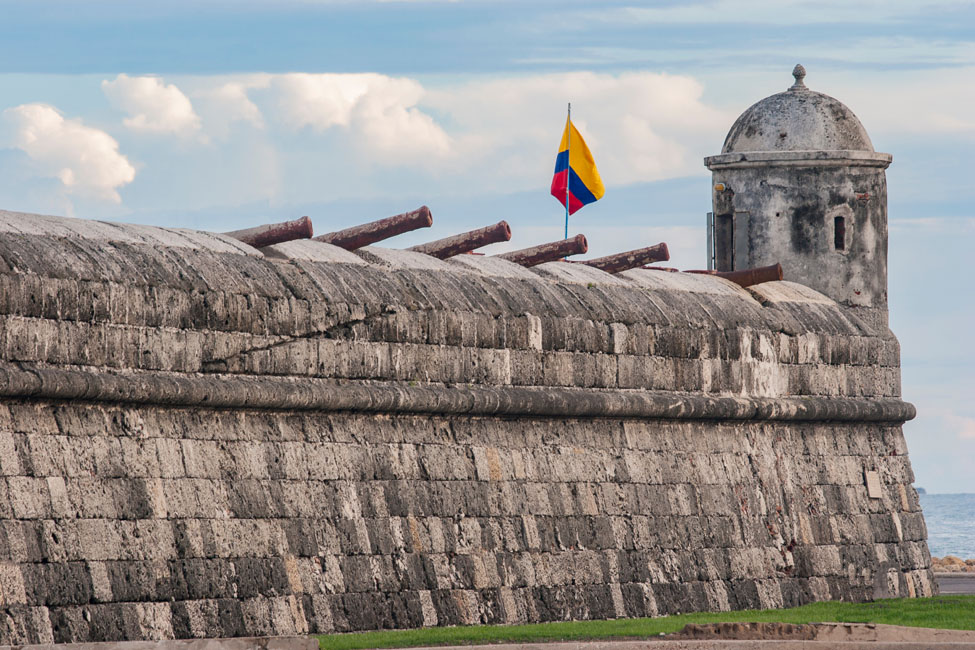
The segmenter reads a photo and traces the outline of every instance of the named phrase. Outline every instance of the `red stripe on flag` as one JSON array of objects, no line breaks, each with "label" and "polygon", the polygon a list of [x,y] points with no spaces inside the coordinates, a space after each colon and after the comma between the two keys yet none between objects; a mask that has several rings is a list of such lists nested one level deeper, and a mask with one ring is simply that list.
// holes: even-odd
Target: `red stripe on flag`
[{"label": "red stripe on flag", "polygon": [[[586,204],[582,203],[570,190],[569,197],[569,213],[570,215],[582,208]],[[563,204],[564,206],[564,199]]]},{"label": "red stripe on flag", "polygon": [[551,193],[555,198],[559,200],[562,205],[565,206],[567,181],[568,177],[568,169],[554,174],[551,189]]},{"label": "red stripe on flag", "polygon": [[[570,169],[567,169],[554,175],[551,187],[551,193],[564,207],[566,200],[566,184],[568,180]],[[580,200],[570,189],[569,193],[569,215],[573,214],[582,207],[587,204]],[[580,182],[577,177],[575,182]]]}]

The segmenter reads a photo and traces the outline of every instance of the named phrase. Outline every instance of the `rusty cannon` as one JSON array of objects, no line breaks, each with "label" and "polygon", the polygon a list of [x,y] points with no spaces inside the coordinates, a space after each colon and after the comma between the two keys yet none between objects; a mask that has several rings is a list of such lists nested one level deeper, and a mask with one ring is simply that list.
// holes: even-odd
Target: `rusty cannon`
[{"label": "rusty cannon", "polygon": [[431,211],[427,206],[422,206],[416,210],[314,237],[313,240],[328,243],[352,251],[395,236],[421,228],[430,227],[433,222]]},{"label": "rusty cannon", "polygon": [[313,228],[311,220],[307,215],[295,220],[262,225],[251,228],[227,232],[222,234],[236,239],[255,248],[260,248],[299,239],[306,239],[313,236]]},{"label": "rusty cannon", "polygon": [[581,262],[609,273],[614,274],[630,269],[657,262],[670,260],[669,250],[666,243],[660,243],[653,246],[642,248],[584,261]]},{"label": "rusty cannon", "polygon": [[531,267],[544,263],[558,260],[571,255],[582,254],[588,251],[588,244],[584,235],[579,234],[574,237],[567,239],[518,250],[495,256],[526,267]]},{"label": "rusty cannon", "polygon": [[774,281],[781,281],[783,278],[783,272],[780,263],[768,266],[732,271],[692,270],[686,271],[690,273],[714,275],[726,279],[743,287],[747,287],[765,282]]},{"label": "rusty cannon", "polygon": [[511,231],[507,221],[501,221],[493,225],[411,247],[407,250],[426,254],[441,259],[446,259],[461,254],[467,253],[481,247],[491,244],[511,240]]}]

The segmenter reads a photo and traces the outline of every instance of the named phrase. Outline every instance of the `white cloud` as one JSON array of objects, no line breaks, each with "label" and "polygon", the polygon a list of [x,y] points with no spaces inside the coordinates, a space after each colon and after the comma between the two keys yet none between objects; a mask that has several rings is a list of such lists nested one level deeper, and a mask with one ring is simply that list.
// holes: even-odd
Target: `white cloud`
[{"label": "white cloud", "polygon": [[[897,36],[844,38],[834,36],[811,43],[772,41],[744,42],[732,52],[718,42],[692,48],[675,48],[668,42],[650,42],[640,46],[598,45],[581,45],[569,52],[557,47],[540,46],[527,55],[514,60],[521,65],[570,65],[582,68],[605,66],[636,68],[665,66],[670,67],[698,66],[701,60],[724,60],[726,66],[717,69],[726,74],[727,66],[740,69],[731,78],[740,83],[745,75],[760,73],[759,83],[782,76],[787,80],[785,88],[792,84],[788,74],[795,62],[819,62],[815,69],[857,69],[862,82],[862,70],[866,67],[903,73],[905,67],[932,66],[970,66],[975,64],[975,42],[968,40],[934,39],[909,36]],[[775,62],[780,67],[768,69],[769,62]],[[829,51],[828,59],[823,58],[823,51]],[[579,18],[578,22],[589,22],[584,18]]]},{"label": "white cloud", "polygon": [[380,155],[374,162],[407,162],[419,156],[445,157],[449,152],[451,144],[447,134],[432,118],[416,107],[424,93],[423,87],[414,79],[394,78],[379,74],[318,74],[294,73],[272,77],[268,91],[273,95],[278,117],[284,124],[293,129],[310,128],[320,133],[338,126],[353,133],[354,140],[371,153]]},{"label": "white cloud", "polygon": [[262,109],[250,98],[249,91],[266,88],[270,82],[271,76],[266,73],[226,78],[206,79],[203,84],[191,82],[188,92],[196,104],[202,119],[202,127],[207,134],[222,140],[230,137],[231,131],[235,124],[243,125],[260,130],[266,129],[266,122]]},{"label": "white cloud", "polygon": [[37,103],[20,105],[3,111],[2,118],[8,133],[4,145],[22,150],[31,159],[39,175],[59,179],[66,193],[116,203],[122,202],[117,189],[133,181],[136,171],[126,157],[120,153],[116,140],[103,131],[84,125],[79,119],[66,119],[52,106]]},{"label": "white cloud", "polygon": [[216,103],[228,122],[239,121],[248,123],[258,128],[264,128],[264,120],[261,111],[250,99],[247,94],[248,86],[238,82],[228,82],[214,90],[210,96]]},{"label": "white cloud", "polygon": [[294,73],[275,77],[271,83],[277,104],[279,119],[288,126],[295,129],[310,127],[318,131],[323,131],[336,126],[349,127],[352,110],[358,100],[367,93],[370,85],[384,79],[383,75],[373,74],[322,74]]},{"label": "white cloud", "polygon": [[704,2],[687,2],[658,7],[623,7],[592,11],[569,12],[565,23],[578,26],[580,14],[587,20],[630,26],[636,24],[756,24],[779,25],[844,24],[870,24],[900,22],[939,10],[962,9],[970,4],[970,0],[941,0],[934,5],[913,0],[863,0],[853,4],[845,0],[712,0]]},{"label": "white cloud", "polygon": [[[424,86],[418,80],[375,74],[262,74],[179,79],[201,111],[203,133],[246,156],[247,147],[277,150],[278,190],[291,201],[316,201],[325,193],[333,198],[407,192],[439,195],[508,193],[548,186],[565,117],[565,102],[573,101],[573,118],[593,152],[604,182],[610,189],[635,183],[706,173],[701,158],[717,150],[735,116],[703,101],[703,86],[692,77],[644,72],[617,75],[580,72],[513,77]],[[261,179],[250,179],[247,185],[260,186]]]},{"label": "white cloud", "polygon": [[447,115],[463,134],[462,146],[458,146],[459,161],[476,169],[481,177],[510,184],[511,190],[536,186],[550,173],[563,124],[566,102],[573,102],[573,121],[584,135],[607,187],[703,173],[702,156],[715,150],[734,118],[702,102],[702,86],[690,77],[640,72],[617,75],[578,72],[486,81],[428,91],[427,105]]},{"label": "white cloud", "polygon": [[[418,80],[375,74],[263,74],[180,78],[177,82],[194,102],[176,86],[152,77],[135,78],[124,75],[102,83],[105,93],[130,113],[127,126],[160,132],[187,133],[212,141],[212,161],[203,171],[188,162],[187,175],[208,177],[211,187],[221,186],[217,178],[236,168],[232,159],[260,156],[267,164],[252,167],[279,180],[269,185],[263,177],[234,178],[234,184],[268,188],[267,199],[297,202],[369,196],[384,193],[439,195],[510,193],[548,186],[565,117],[565,101],[573,101],[573,120],[586,138],[607,188],[705,173],[701,158],[717,149],[735,115],[714,108],[702,99],[703,86],[692,77],[644,72],[618,74],[578,72],[491,79],[424,86]],[[157,171],[163,157],[148,154],[146,167]],[[64,183],[76,183],[66,173]]]},{"label": "white cloud", "polygon": [[[919,134],[926,137],[941,134],[975,137],[975,125],[970,108],[975,102],[975,86],[962,80],[971,79],[975,71],[975,64],[965,67],[935,70],[905,71],[879,71],[871,75],[870,83],[865,83],[862,74],[835,74],[826,92],[838,98],[853,109],[870,133],[888,133],[897,136],[904,134]],[[974,50],[970,62],[975,62]]]},{"label": "white cloud", "polygon": [[381,153],[430,154],[440,156],[447,154],[450,148],[450,140],[446,132],[430,116],[414,106],[422,94],[422,86],[411,80],[390,80],[362,96],[352,113],[352,127],[360,130],[372,148]]},{"label": "white cloud", "polygon": [[103,80],[101,85],[103,91],[113,106],[131,115],[122,122],[133,130],[153,133],[185,135],[196,133],[200,128],[200,118],[195,112],[189,99],[179,88],[172,84],[166,85],[158,77],[130,77],[125,74],[119,74],[114,81]]}]

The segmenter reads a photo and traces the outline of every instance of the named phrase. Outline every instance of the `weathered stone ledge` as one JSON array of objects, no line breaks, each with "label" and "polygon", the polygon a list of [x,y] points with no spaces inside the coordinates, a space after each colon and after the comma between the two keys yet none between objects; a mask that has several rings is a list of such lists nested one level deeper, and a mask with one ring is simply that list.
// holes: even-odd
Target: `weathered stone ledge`
[{"label": "weathered stone ledge", "polygon": [[800,167],[805,166],[828,167],[877,167],[885,169],[891,164],[892,158],[891,154],[871,151],[852,150],[819,151],[805,150],[795,151],[764,151],[724,153],[706,157],[703,162],[710,170],[749,167],[770,167],[779,166]]},{"label": "weathered stone ledge", "polygon": [[556,387],[480,386],[319,379],[273,376],[246,376],[219,374],[182,374],[153,371],[110,371],[84,367],[64,368],[41,364],[0,362],[0,396],[164,405],[285,410],[307,410],[474,415],[483,416],[591,417],[711,420],[763,420],[821,422],[869,422],[902,423],[916,416],[914,405],[897,399],[868,399],[805,397],[776,398],[717,396],[690,393],[636,390],[605,390]]}]

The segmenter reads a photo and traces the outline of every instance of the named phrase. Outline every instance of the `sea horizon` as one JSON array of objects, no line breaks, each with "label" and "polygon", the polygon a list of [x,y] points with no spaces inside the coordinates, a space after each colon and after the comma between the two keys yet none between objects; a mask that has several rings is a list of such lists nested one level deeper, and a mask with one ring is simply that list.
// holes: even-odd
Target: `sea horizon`
[{"label": "sea horizon", "polygon": [[928,546],[932,556],[941,557],[950,555],[966,559],[975,559],[975,493],[926,493],[918,494],[928,530]]}]

